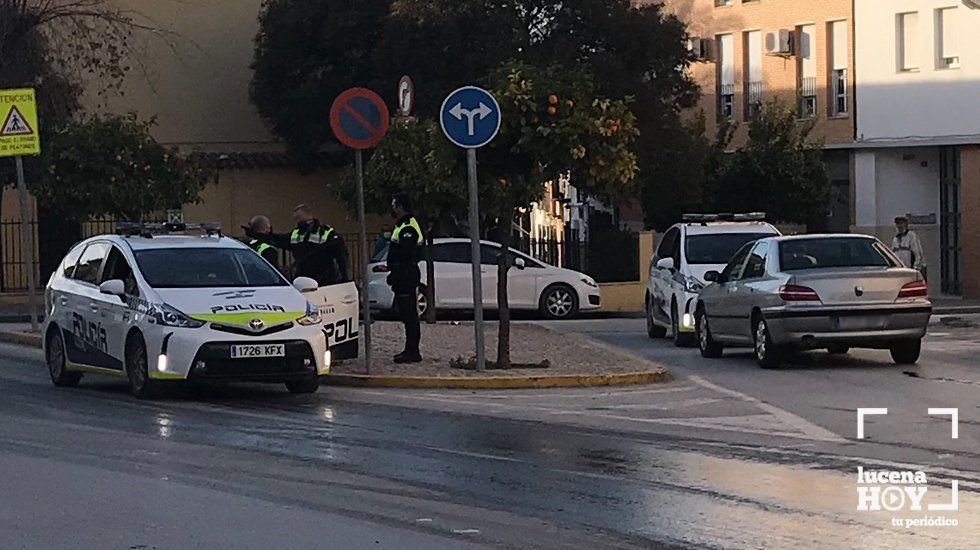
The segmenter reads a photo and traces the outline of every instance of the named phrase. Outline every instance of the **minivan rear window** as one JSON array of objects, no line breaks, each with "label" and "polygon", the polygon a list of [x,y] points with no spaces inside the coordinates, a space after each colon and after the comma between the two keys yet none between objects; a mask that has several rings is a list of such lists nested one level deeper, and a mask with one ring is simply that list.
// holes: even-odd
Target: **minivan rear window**
[{"label": "minivan rear window", "polygon": [[846,267],[878,267],[882,268],[899,267],[895,259],[877,240],[865,238],[808,238],[785,241],[778,243],[781,271],[795,271],[811,269]]}]

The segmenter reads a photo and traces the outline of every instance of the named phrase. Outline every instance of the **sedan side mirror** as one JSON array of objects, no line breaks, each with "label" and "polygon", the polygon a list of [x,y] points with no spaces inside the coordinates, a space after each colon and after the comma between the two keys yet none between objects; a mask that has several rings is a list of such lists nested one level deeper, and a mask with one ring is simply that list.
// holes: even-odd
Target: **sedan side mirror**
[{"label": "sedan side mirror", "polygon": [[293,287],[297,290],[302,293],[312,292],[317,290],[319,286],[316,280],[308,277],[297,277],[293,282]]},{"label": "sedan side mirror", "polygon": [[99,289],[102,294],[114,295],[122,298],[125,294],[125,283],[119,279],[112,279],[103,282],[99,285]]},{"label": "sedan side mirror", "polygon": [[675,268],[674,260],[671,256],[666,258],[662,258],[656,262],[656,267],[659,269],[667,269],[673,271]]},{"label": "sedan side mirror", "polygon": [[522,270],[526,268],[526,263],[524,259],[522,258],[516,258],[514,261],[514,265],[518,270]]},{"label": "sedan side mirror", "polygon": [[717,271],[712,270],[705,273],[704,278],[705,282],[714,282],[718,283],[722,282],[723,276]]}]

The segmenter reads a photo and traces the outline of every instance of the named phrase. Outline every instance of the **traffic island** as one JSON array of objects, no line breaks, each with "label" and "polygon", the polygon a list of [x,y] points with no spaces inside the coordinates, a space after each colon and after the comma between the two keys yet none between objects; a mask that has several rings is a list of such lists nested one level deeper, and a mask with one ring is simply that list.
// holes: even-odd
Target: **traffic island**
[{"label": "traffic island", "polygon": [[0,342],[4,342],[40,348],[42,347],[42,338],[40,333],[26,331],[12,330],[4,330],[0,329]]},{"label": "traffic island", "polygon": [[[478,371],[474,369],[474,330],[472,322],[444,322],[422,325],[422,348],[423,362],[415,364],[395,364],[392,357],[401,350],[404,339],[401,324],[392,322],[375,322],[372,326],[372,368],[368,373],[362,359],[336,363],[326,380],[327,384],[362,387],[495,389],[544,388],[627,385],[668,381],[670,375],[664,366],[627,353],[580,335],[565,335],[531,323],[514,323],[511,328],[511,355],[512,367],[505,370],[494,368]],[[486,354],[488,365],[495,366],[497,339],[497,323],[485,323]]]}]

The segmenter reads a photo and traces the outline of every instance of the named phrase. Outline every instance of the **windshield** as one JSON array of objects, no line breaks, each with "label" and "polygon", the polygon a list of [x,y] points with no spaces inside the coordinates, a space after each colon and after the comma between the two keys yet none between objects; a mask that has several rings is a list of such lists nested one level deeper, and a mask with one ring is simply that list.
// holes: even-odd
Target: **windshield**
[{"label": "windshield", "polygon": [[288,284],[274,269],[257,254],[250,250],[226,248],[175,248],[141,250],[135,252],[136,261],[143,276],[151,287],[160,288],[258,287],[287,286]]},{"label": "windshield", "polygon": [[686,238],[685,245],[685,253],[688,264],[727,264],[735,253],[739,251],[745,244],[759,239],[774,236],[770,233],[721,233],[717,234],[709,234],[691,235]]},{"label": "windshield", "polygon": [[780,242],[779,247],[780,264],[782,271],[791,271],[824,268],[847,267],[878,267],[882,268],[897,267],[889,252],[876,240],[863,238],[814,238]]}]

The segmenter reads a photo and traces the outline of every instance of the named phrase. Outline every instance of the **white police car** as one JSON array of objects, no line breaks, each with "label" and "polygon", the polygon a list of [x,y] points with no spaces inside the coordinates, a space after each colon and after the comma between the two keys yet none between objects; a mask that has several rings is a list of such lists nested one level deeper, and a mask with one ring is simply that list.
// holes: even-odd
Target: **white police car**
[{"label": "white police car", "polygon": [[661,338],[669,333],[678,347],[692,346],[696,343],[694,315],[697,295],[705,285],[704,276],[709,270],[721,271],[735,253],[746,243],[781,234],[774,226],[764,221],[765,213],[742,214],[685,214],[682,222],[671,227],[665,232],[650,263],[645,303],[648,337]]},{"label": "white police car", "polygon": [[[357,291],[352,282],[320,289],[313,279],[297,278],[291,285],[277,270],[241,242],[222,236],[216,224],[184,225],[129,224],[120,226],[120,234],[92,237],[75,245],[49,280],[45,294],[44,350],[54,386],[76,386],[84,372],[127,377],[132,391],[138,397],[153,397],[170,380],[223,380],[285,383],[291,393],[315,393],[322,375],[328,374],[333,354],[357,355]],[[198,236],[172,233],[200,230]]]}]

